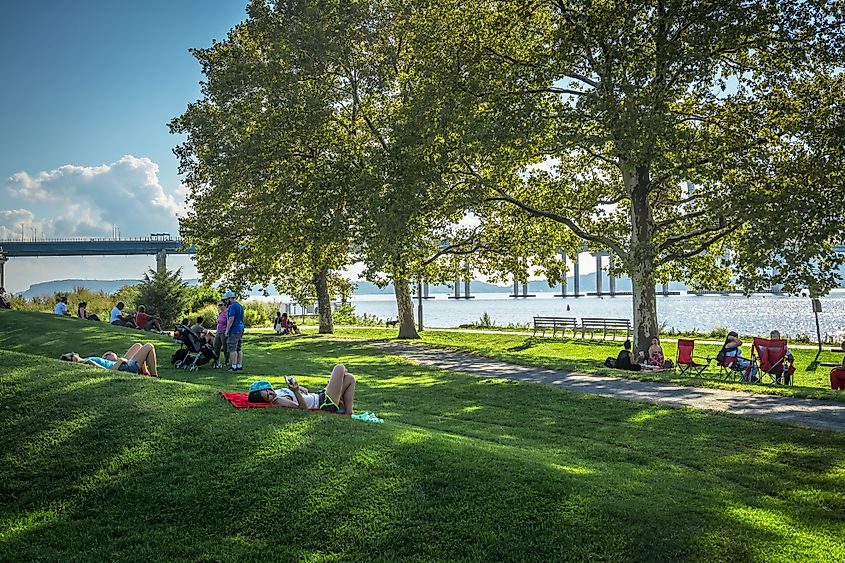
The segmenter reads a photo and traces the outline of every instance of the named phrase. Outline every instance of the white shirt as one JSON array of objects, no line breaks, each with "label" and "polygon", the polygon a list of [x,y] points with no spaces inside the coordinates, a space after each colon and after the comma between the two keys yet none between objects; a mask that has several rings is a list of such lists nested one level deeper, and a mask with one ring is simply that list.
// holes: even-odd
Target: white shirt
[{"label": "white shirt", "polygon": [[62,316],[66,314],[67,312],[67,305],[63,302],[59,301],[56,305],[54,309],[54,314],[57,315]]},{"label": "white shirt", "polygon": [[110,323],[116,321],[114,320],[118,320],[121,315],[121,311],[116,306],[111,310],[110,317]]},{"label": "white shirt", "polygon": [[[306,404],[306,408],[311,409],[316,409],[320,408],[319,402],[319,395],[315,393],[302,393],[304,399]],[[283,388],[279,389],[274,389],[277,398],[285,397],[295,402],[297,402],[294,392],[288,388]]]}]

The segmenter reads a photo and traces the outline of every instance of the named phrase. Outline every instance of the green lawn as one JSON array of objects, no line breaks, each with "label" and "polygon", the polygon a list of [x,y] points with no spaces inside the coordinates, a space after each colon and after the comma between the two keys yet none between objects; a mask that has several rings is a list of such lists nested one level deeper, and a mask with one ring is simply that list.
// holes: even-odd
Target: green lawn
[{"label": "green lawn", "polygon": [[[53,359],[66,350],[90,354],[127,348],[140,332],[40,314],[0,311],[0,560],[189,560],[424,561],[696,560],[829,561],[845,559],[845,494],[845,435],[686,409],[675,409],[572,393],[540,385],[474,378],[415,366],[356,342],[247,335],[244,372],[236,374],[205,368],[194,374],[163,367],[162,380],[118,374]],[[286,409],[236,411],[216,395],[218,389],[242,389],[259,376],[278,382],[283,374],[295,374],[309,387],[320,384],[334,362],[343,361],[360,378],[356,409],[376,411],[386,424],[368,424],[333,415]],[[156,341],[163,357],[177,348],[163,337]]]},{"label": "green lawn", "polygon": [[[749,384],[719,380],[714,359],[701,378],[676,375],[675,371],[659,372],[630,372],[605,368],[602,364],[607,357],[615,357],[622,348],[621,340],[546,338],[507,333],[451,332],[431,330],[423,332],[422,343],[465,351],[518,364],[644,380],[662,381],[685,385],[738,390],[748,392],[845,401],[845,392],[830,390],[829,368],[821,366],[812,371],[806,370],[816,355],[816,350],[791,348],[796,360],[796,384],[791,386],[778,386],[771,384]],[[395,329],[352,328],[339,330],[337,336],[361,339],[391,339],[396,337]],[[720,348],[718,344],[697,343],[695,350],[695,356],[715,358]],[[677,339],[668,339],[661,342],[666,358],[675,360],[677,353]],[[819,360],[825,362],[841,362],[843,355],[825,350]],[[742,348],[744,357],[750,358],[750,342]]]}]

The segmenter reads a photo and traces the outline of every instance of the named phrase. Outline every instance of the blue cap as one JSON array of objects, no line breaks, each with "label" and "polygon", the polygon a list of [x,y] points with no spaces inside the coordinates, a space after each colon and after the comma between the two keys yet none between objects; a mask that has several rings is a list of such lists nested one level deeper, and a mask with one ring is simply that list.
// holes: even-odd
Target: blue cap
[{"label": "blue cap", "polygon": [[228,291],[226,291],[222,297],[223,301],[224,300],[231,298],[235,298],[235,294],[230,290]]},{"label": "blue cap", "polygon": [[253,382],[250,386],[249,391],[251,393],[257,391],[268,389],[272,389],[272,386],[270,382],[266,380],[261,380]]}]

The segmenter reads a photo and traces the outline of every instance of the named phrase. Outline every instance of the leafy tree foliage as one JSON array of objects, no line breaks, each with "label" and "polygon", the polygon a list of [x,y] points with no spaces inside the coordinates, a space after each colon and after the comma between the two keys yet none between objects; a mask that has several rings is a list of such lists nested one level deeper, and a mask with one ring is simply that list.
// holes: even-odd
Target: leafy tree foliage
[{"label": "leafy tree foliage", "polygon": [[[512,245],[506,262],[525,256],[554,274],[554,253],[571,241],[561,231],[569,231],[590,248],[612,252],[633,281],[636,336],[640,348],[658,330],[654,283],[671,277],[702,286],[736,282],[750,291],[779,281],[791,292],[806,286],[819,293],[834,285],[833,269],[842,259],[831,250],[845,215],[842,142],[845,78],[842,74],[843,23],[841,3],[831,0],[649,1],[629,2],[446,0],[420,3],[412,45],[421,77],[416,94],[427,101],[429,119],[419,122],[445,140],[456,180],[473,191],[488,237],[512,224]],[[547,229],[551,235],[545,245],[532,235]]]},{"label": "leafy tree foliage", "polygon": [[138,285],[134,305],[145,305],[149,313],[157,315],[162,321],[163,326],[172,324],[179,320],[183,312],[190,303],[190,289],[181,277],[181,268],[174,271],[159,271],[150,269],[144,276],[142,282]]}]

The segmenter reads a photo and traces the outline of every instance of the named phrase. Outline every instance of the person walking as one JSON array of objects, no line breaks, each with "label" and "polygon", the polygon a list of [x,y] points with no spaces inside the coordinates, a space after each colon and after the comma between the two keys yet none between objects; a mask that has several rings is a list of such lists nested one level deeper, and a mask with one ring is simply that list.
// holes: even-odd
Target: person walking
[{"label": "person walking", "polygon": [[241,304],[235,298],[233,291],[227,291],[223,296],[223,301],[228,305],[227,314],[227,321],[225,333],[226,337],[226,344],[231,366],[228,370],[233,372],[242,370],[242,362],[243,358],[242,347],[242,341],[245,328],[244,317],[244,310]]}]

